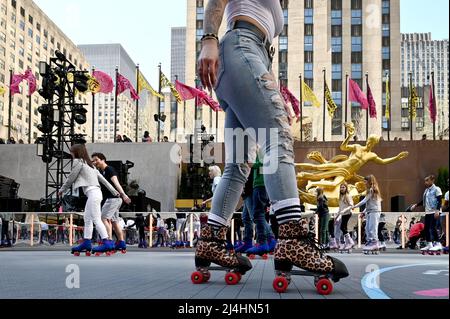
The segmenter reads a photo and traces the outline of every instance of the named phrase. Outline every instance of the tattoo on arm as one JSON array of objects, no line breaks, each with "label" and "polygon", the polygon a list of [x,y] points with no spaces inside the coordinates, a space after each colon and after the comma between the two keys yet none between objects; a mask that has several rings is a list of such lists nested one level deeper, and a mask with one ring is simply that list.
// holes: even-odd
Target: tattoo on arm
[{"label": "tattoo on arm", "polygon": [[222,22],[226,5],[228,2],[228,0],[210,0],[207,6],[205,14],[204,31],[205,34],[211,33],[218,34],[220,26]]}]

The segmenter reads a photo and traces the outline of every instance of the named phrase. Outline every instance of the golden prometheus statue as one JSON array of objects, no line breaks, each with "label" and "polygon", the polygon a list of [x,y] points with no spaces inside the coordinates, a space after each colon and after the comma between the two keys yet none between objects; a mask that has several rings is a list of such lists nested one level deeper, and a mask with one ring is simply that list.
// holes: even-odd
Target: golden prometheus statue
[{"label": "golden prometheus statue", "polygon": [[299,172],[297,178],[299,192],[302,203],[317,205],[315,188],[323,188],[328,200],[329,207],[339,207],[339,193],[340,185],[344,182],[348,182],[350,194],[353,198],[355,203],[358,203],[360,196],[365,194],[366,191],[363,177],[357,174],[363,166],[371,162],[381,165],[387,165],[408,157],[409,152],[403,152],[393,158],[383,159],[373,152],[374,147],[380,142],[380,137],[376,135],[371,135],[368,140],[365,146],[357,144],[349,145],[350,140],[355,136],[355,128],[353,123],[347,123],[345,126],[348,132],[345,140],[340,147],[341,151],[346,152],[351,152],[350,156],[344,155],[339,155],[328,161],[323,156],[320,152],[312,152],[306,157],[320,164],[312,164],[304,163],[295,165]]}]

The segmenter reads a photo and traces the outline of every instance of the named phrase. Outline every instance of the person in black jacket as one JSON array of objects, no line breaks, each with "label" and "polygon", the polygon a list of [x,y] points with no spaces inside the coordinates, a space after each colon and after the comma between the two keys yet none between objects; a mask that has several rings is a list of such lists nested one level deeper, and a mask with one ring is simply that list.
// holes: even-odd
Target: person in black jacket
[{"label": "person in black jacket", "polygon": [[318,214],[319,218],[319,244],[325,247],[329,244],[329,233],[328,226],[330,218],[328,204],[328,199],[324,194],[324,190],[321,188],[317,188],[316,192],[317,194],[317,209],[316,213]]}]

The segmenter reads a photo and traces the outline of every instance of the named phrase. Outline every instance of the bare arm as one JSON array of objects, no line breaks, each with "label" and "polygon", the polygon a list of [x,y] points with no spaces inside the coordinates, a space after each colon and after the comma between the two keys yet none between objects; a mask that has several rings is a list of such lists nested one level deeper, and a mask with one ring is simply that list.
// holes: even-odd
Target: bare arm
[{"label": "bare arm", "polygon": [[[217,81],[217,74],[219,66],[219,51],[216,39],[212,38],[208,38],[203,41],[203,45],[198,64],[198,72],[203,86],[212,91]],[[228,0],[210,0],[205,11],[204,34],[218,34]]]},{"label": "bare arm", "polygon": [[376,163],[382,165],[387,165],[403,159],[407,157],[408,157],[409,153],[407,152],[403,152],[401,153],[395,157],[391,158],[383,159],[379,157],[375,158],[374,161]]},{"label": "bare arm", "polygon": [[354,145],[349,145],[350,140],[352,137],[351,133],[350,135],[349,133],[347,137],[341,145],[340,150],[346,152],[352,152],[356,151],[356,146]]},{"label": "bare arm", "polygon": [[113,176],[111,179],[112,183],[113,181],[113,186],[119,191],[120,195],[127,204],[130,204],[131,202],[131,201],[124,191],[118,180],[117,176]]},{"label": "bare arm", "polygon": [[97,171],[97,175],[99,182],[105,186],[113,195],[118,196],[119,194],[115,188],[101,175],[99,171]]}]

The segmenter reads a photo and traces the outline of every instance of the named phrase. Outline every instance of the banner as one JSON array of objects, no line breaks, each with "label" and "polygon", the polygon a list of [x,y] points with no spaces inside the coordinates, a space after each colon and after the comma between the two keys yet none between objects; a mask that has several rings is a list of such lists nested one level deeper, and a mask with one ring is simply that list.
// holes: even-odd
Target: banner
[{"label": "banner", "polygon": [[283,86],[281,88],[281,93],[284,99],[287,104],[291,104],[295,114],[298,117],[296,118],[300,117],[300,103],[298,99],[291,93],[289,89]]},{"label": "banner", "polygon": [[377,116],[377,113],[375,100],[374,100],[372,92],[368,82],[367,80],[367,96],[369,108],[369,114],[371,119],[375,118],[376,120]]},{"label": "banner", "polygon": [[107,74],[101,71],[100,71],[95,70],[92,74],[93,77],[99,82],[100,86],[98,93],[103,93],[107,94],[113,92],[114,88],[114,82],[112,78]]},{"label": "banner", "polygon": [[389,120],[390,118],[390,107],[391,103],[390,98],[391,100],[390,94],[389,81],[389,77],[388,75],[386,82],[386,107],[385,116],[386,120]]},{"label": "banner", "polygon": [[430,86],[429,99],[429,109],[431,121],[433,124],[436,123],[437,117],[436,98],[435,97],[433,85]]},{"label": "banner", "polygon": [[0,96],[3,96],[6,92],[6,91],[5,87],[1,86],[0,87]]},{"label": "banner", "polygon": [[182,101],[181,97],[179,93],[175,87],[161,71],[161,86],[162,88],[169,87],[172,93],[176,99],[178,103],[181,103]]},{"label": "banner", "polygon": [[129,80],[120,74],[118,72],[117,77],[117,95],[119,95],[126,91],[126,90],[130,90],[130,93],[133,100],[138,100],[139,98],[138,94],[137,93]]},{"label": "banner", "polygon": [[155,90],[153,88],[145,79],[143,75],[139,71],[138,82],[138,90],[139,92],[143,92],[145,90],[149,91],[152,95],[161,99],[164,99],[164,96],[160,94]]},{"label": "banner", "polygon": [[312,103],[313,106],[320,108],[321,106],[321,104],[319,100],[310,87],[303,81],[303,99],[305,102],[309,102]]},{"label": "banner", "polygon": [[86,74],[86,75],[88,78],[88,83],[87,81],[88,87],[88,91],[94,94],[100,93],[101,87],[101,85],[99,81],[94,77],[92,75]]},{"label": "banner", "polygon": [[409,109],[410,117],[414,120],[415,120],[417,116],[417,110],[418,104],[420,101],[420,99],[418,95],[415,87],[410,87],[409,92],[410,90],[410,111]]},{"label": "banner", "polygon": [[332,97],[332,95],[326,82],[325,83],[325,95],[327,103],[327,107],[329,115],[332,119],[334,116],[335,112],[337,109],[338,108]]},{"label": "banner", "polygon": [[362,91],[357,83],[351,79],[349,79],[349,101],[352,102],[359,103],[361,106],[361,108],[367,110],[369,107],[369,103],[366,96]]},{"label": "banner", "polygon": [[194,88],[186,85],[176,80],[176,90],[179,94],[180,97],[183,101],[190,100],[197,98],[197,106],[203,105],[208,105],[216,112],[220,110],[220,106],[218,102],[214,101],[206,92],[200,89]]}]

